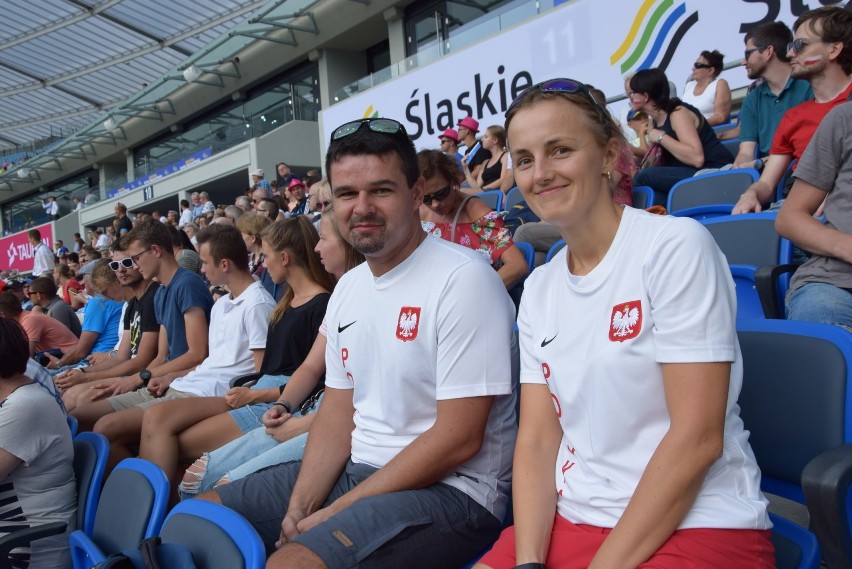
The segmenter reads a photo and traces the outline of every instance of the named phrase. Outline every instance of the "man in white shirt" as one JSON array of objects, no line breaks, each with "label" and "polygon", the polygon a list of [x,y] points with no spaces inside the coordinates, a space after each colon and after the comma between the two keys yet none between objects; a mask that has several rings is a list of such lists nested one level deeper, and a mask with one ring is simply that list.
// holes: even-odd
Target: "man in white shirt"
[{"label": "man in white shirt", "polygon": [[40,231],[36,229],[28,230],[28,239],[32,247],[34,263],[32,273],[33,277],[46,276],[52,277],[52,273],[55,266],[55,260],[53,252],[49,247],[42,242]]},{"label": "man in white shirt", "polygon": [[[459,567],[488,545],[499,533],[508,503],[515,421],[510,359],[514,308],[497,274],[472,251],[423,233],[418,212],[426,182],[419,175],[415,150],[402,125],[390,119],[364,119],[336,128],[326,157],[336,219],[346,240],[367,257],[367,262],[347,273],[336,287],[327,310],[326,386],[324,401],[313,424],[303,461],[279,465],[202,495],[205,499],[221,502],[244,515],[260,533],[270,553],[278,539],[279,550],[268,561],[269,568],[369,567],[379,563],[389,567]],[[481,326],[483,314],[488,316],[487,330]],[[277,403],[289,412],[287,401]]]}]

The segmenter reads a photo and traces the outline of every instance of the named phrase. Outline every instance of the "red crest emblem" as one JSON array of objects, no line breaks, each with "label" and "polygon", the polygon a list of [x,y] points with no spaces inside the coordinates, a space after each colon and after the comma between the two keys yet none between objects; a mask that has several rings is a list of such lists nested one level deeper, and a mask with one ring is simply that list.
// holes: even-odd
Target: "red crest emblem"
[{"label": "red crest emblem", "polygon": [[406,306],[401,308],[397,324],[396,337],[403,342],[412,341],[417,338],[421,311],[421,307],[414,307]]},{"label": "red crest emblem", "polygon": [[635,300],[615,305],[613,308],[609,323],[609,337],[610,341],[614,341],[622,342],[636,337],[641,330],[642,322],[642,316],[641,301]]}]

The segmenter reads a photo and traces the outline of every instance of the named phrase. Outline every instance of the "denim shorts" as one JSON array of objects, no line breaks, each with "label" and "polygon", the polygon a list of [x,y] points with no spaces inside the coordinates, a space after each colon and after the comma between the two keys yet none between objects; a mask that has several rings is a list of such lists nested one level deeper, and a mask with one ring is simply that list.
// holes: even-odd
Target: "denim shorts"
[{"label": "denim shorts", "polygon": [[[244,434],[262,426],[262,418],[266,411],[272,406],[272,402],[267,403],[258,403],[241,407],[228,411],[229,414]],[[289,376],[281,375],[263,375],[251,389],[268,389],[285,385],[289,380]]]}]

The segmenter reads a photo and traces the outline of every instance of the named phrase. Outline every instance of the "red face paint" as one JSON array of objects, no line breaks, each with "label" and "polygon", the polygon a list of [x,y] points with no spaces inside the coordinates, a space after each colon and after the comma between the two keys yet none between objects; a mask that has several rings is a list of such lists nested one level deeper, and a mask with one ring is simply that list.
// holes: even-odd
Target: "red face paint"
[{"label": "red face paint", "polygon": [[803,62],[804,65],[814,65],[822,61],[822,56],[811,56],[804,59]]}]

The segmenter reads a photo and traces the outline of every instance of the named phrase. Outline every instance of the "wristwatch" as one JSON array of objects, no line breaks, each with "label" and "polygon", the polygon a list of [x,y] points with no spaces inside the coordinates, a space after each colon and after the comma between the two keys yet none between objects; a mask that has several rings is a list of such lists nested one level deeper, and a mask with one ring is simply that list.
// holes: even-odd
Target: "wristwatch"
[{"label": "wristwatch", "polygon": [[662,141],[666,134],[665,132],[662,132],[659,136],[656,141],[658,144]]},{"label": "wristwatch", "polygon": [[758,158],[753,161],[754,170],[755,169],[758,171],[762,171],[762,170],[764,166],[764,161],[760,158]]},{"label": "wristwatch", "polygon": [[143,382],[143,387],[147,387],[152,375],[150,371],[146,369],[143,370],[138,373],[140,378]]}]

